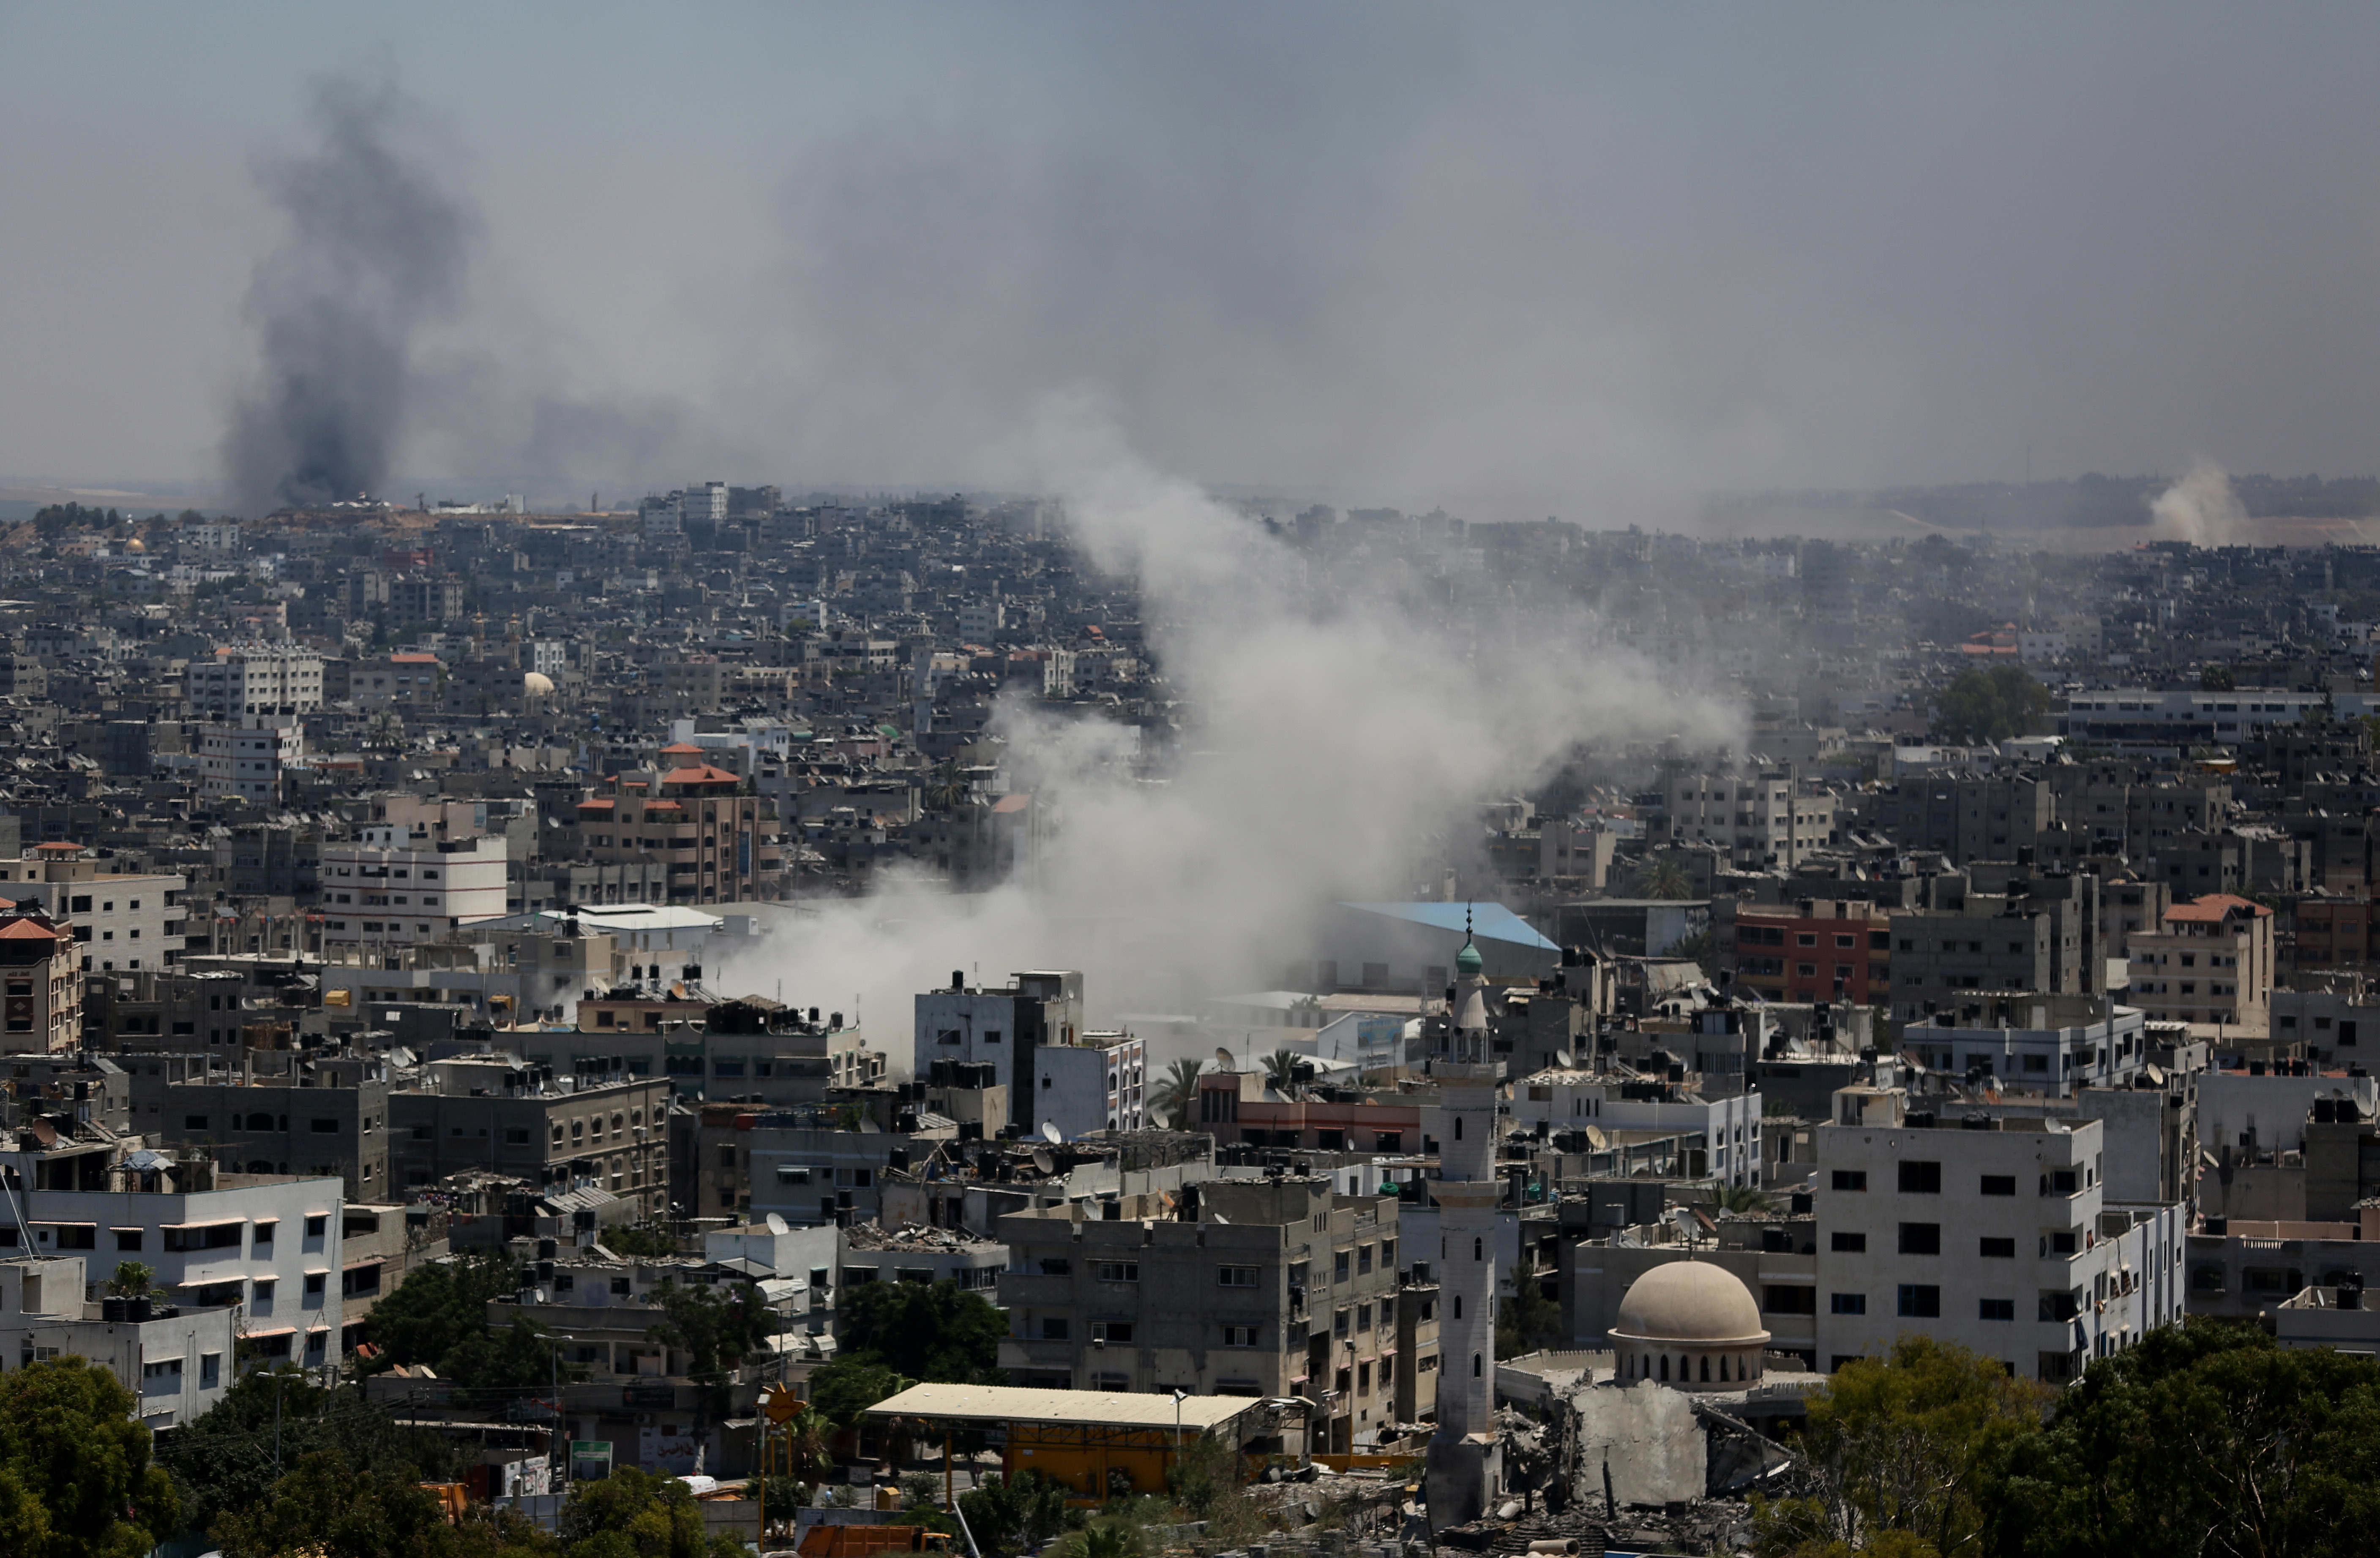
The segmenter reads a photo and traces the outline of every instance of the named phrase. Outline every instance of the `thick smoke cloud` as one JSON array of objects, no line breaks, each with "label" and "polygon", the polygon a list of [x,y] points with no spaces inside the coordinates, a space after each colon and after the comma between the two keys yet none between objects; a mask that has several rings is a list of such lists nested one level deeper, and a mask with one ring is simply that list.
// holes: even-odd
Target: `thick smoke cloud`
[{"label": "thick smoke cloud", "polygon": [[1045,405],[1025,457],[1064,502],[1076,542],[1097,566],[1139,573],[1147,630],[1157,656],[1194,709],[1178,760],[1152,767],[1135,761],[1135,731],[1107,722],[1056,719],[1027,699],[1011,700],[997,719],[1016,787],[1030,791],[1051,832],[1012,882],[965,899],[896,881],[862,902],[838,901],[722,970],[723,984],[865,1013],[870,1043],[907,1065],[911,997],[961,970],[994,982],[1021,968],[1082,967],[1096,1021],[1195,1009],[1205,996],[1277,985],[1290,961],[1314,954],[1308,939],[1317,909],[1333,900],[1414,897],[1416,872],[1475,803],[1540,779],[1577,744],[1677,735],[1694,745],[1730,739],[1733,720],[1716,702],[1662,686],[1648,665],[1607,643],[1590,616],[1499,617],[1491,632],[1433,606],[1433,593],[1392,565],[1314,578],[1305,555],[1187,483],[1154,473],[1079,401]]},{"label": "thick smoke cloud", "polygon": [[407,142],[417,115],[391,82],[337,79],[318,85],[310,114],[319,142],[311,151],[263,163],[258,176],[289,226],[284,240],[257,265],[247,301],[261,355],[259,378],[235,409],[223,451],[229,490],[249,512],[378,495],[386,483],[411,411],[421,332],[461,303],[476,220],[469,207]]}]

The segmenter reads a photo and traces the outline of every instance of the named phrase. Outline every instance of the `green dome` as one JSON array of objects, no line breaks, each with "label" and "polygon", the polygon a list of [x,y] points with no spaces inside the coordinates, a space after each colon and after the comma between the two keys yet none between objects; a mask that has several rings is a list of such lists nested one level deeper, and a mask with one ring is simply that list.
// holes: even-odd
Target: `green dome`
[{"label": "green dome", "polygon": [[1454,962],[1459,976],[1471,976],[1480,974],[1484,966],[1484,960],[1473,942],[1468,938],[1458,953]]}]

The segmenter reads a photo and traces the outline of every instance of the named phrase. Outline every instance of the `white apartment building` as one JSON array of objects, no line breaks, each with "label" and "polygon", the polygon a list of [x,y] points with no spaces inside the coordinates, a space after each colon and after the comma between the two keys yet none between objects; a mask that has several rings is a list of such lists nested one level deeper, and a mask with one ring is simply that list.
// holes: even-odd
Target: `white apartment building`
[{"label": "white apartment building", "polygon": [[1902,1090],[1856,1087],[1836,1093],[1833,1120],[1813,1129],[1817,1276],[1811,1295],[1818,1364],[1830,1371],[1852,1358],[1882,1356],[1905,1332],[1932,1335],[2002,1360],[2020,1375],[2059,1384],[2079,1377],[2091,1359],[2126,1349],[2150,1328],[2181,1320],[2186,1208],[2177,1205],[2113,1207],[2105,1203],[2101,1122],[1982,1115],[1985,1129],[1965,1119],[1909,1114]]},{"label": "white apartment building", "polygon": [[[211,1159],[176,1164],[155,1153],[139,1153],[113,1165],[86,1162],[96,1154],[80,1151],[62,1164],[55,1153],[0,1152],[0,1168],[21,1186],[3,1213],[11,1226],[0,1226],[0,1253],[79,1257],[94,1287],[111,1278],[121,1262],[149,1266],[154,1285],[186,1309],[234,1308],[238,1337],[259,1361],[323,1366],[340,1359],[343,1182],[339,1178],[218,1174]],[[45,1188],[62,1178],[77,1188]]]},{"label": "white apartment building", "polygon": [[1673,774],[1669,783],[1668,804],[1670,836],[1674,841],[1715,844],[1727,849],[1733,864],[1754,868],[1771,864],[1791,870],[1812,851],[1829,843],[1836,828],[1835,798],[1827,794],[1803,795],[1790,770],[1763,770],[1715,775]]},{"label": "white apartment building", "polygon": [[292,718],[282,723],[268,723],[263,716],[245,723],[220,722],[204,724],[200,731],[199,768],[201,793],[210,797],[237,796],[265,805],[279,803],[284,769],[304,755],[303,727]]},{"label": "white apartment building", "polygon": [[2030,1026],[1968,1027],[1911,1021],[1903,1030],[1900,1050],[1936,1070],[1961,1074],[1980,1069],[2004,1087],[2065,1098],[2083,1087],[2126,1088],[2145,1064],[2145,1014],[2134,1007],[2112,1005],[2107,1016],[2097,1021],[2055,1025],[2041,1022],[2042,1003],[2019,1001],[2018,1008],[2037,1014]]},{"label": "white apartment building", "polygon": [[84,972],[157,970],[178,962],[185,945],[187,877],[179,875],[109,873],[76,845],[41,844],[20,861],[0,860],[0,899],[33,903],[56,924],[70,925]]},{"label": "white apartment building", "polygon": [[18,1257],[0,1260],[0,1360],[17,1359],[15,1366],[66,1356],[85,1358],[107,1367],[136,1397],[139,1419],[153,1431],[189,1422],[223,1399],[234,1379],[237,1310],[234,1307],[144,1304],[134,1308],[89,1300],[86,1262],[81,1257]]},{"label": "white apartment building", "polygon": [[372,825],[358,828],[357,839],[322,844],[319,869],[324,943],[361,944],[413,943],[443,939],[460,927],[502,917],[506,912],[506,839],[499,835],[440,840],[417,839],[401,825]]},{"label": "white apartment building", "polygon": [[[1710,1101],[1688,1093],[1658,1098],[1626,1098],[1622,1093],[1631,1086],[1648,1090],[1653,1084],[1634,1083],[1580,1070],[1546,1069],[1513,1083],[1510,1109],[1514,1126],[1527,1128],[1542,1124],[1552,1132],[1579,1129],[1693,1132],[1703,1135],[1706,1142],[1702,1175],[1730,1185],[1756,1187],[1762,1183],[1761,1130],[1763,1102],[1757,1091]],[[1426,1118],[1426,1129],[1437,1135],[1434,1124]]]},{"label": "white apartment building", "polygon": [[1048,1120],[1068,1140],[1099,1130],[1140,1130],[1147,1125],[1144,1103],[1146,1054],[1144,1041],[1123,1033],[1087,1033],[1071,1045],[1045,1044],[1033,1049],[1030,1061],[1035,1076],[1032,1109],[1035,1126]]},{"label": "white apartment building", "polygon": [[303,715],[323,707],[323,670],[320,655],[285,645],[250,644],[216,648],[211,659],[193,661],[186,671],[185,696],[192,719],[234,722],[250,715]]},{"label": "white apartment building", "polygon": [[2212,694],[2195,689],[2164,690],[2135,688],[2100,689],[2072,694],[2068,703],[2066,733],[2072,739],[2153,739],[2173,743],[2209,740],[2233,744],[2254,731],[2276,725],[2299,723],[2327,704],[2341,720],[2380,712],[2380,694],[2329,694],[2249,687]]}]

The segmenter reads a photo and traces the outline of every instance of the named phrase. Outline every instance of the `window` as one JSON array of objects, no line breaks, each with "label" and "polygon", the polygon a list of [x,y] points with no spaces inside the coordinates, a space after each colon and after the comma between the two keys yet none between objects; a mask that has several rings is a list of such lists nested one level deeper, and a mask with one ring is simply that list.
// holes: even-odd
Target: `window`
[{"label": "window", "polygon": [[1095,1274],[1098,1280],[1104,1282],[1136,1283],[1139,1278],[1137,1262],[1097,1262]]},{"label": "window", "polygon": [[1830,1310],[1833,1314],[1857,1316],[1865,1314],[1865,1295],[1861,1293],[1835,1293],[1830,1296]]},{"label": "window", "polygon": [[1373,1313],[1373,1307],[1369,1302],[1358,1305],[1356,1315],[1356,1330],[1361,1333],[1367,1333],[1372,1330]]},{"label": "window", "polygon": [[1219,1286],[1229,1287],[1253,1288],[1258,1286],[1258,1268],[1251,1266],[1227,1266],[1218,1268]]},{"label": "window", "polygon": [[530,1133],[527,1128],[509,1128],[505,1130],[504,1139],[507,1144],[517,1145],[528,1145],[530,1139]]},{"label": "window", "polygon": [[1864,1252],[1866,1249],[1866,1238],[1865,1233],[1837,1231],[1830,1235],[1830,1249],[1837,1252]]},{"label": "window", "polygon": [[139,1229],[115,1229],[115,1247],[118,1251],[140,1251],[143,1247],[143,1231]]},{"label": "window", "polygon": [[1351,1333],[1351,1310],[1346,1308],[1341,1308],[1334,1310],[1333,1324],[1333,1335],[1337,1337],[1348,1337]]},{"label": "window", "polygon": [[321,1296],[325,1290],[325,1273],[308,1273],[304,1279],[304,1291],[308,1296]]},{"label": "window", "polygon": [[202,1115],[185,1115],[185,1130],[204,1131],[209,1129],[209,1117]]},{"label": "window", "polygon": [[1063,1276],[1071,1274],[1071,1260],[1067,1258],[1051,1258],[1044,1257],[1038,1262],[1040,1274]]},{"label": "window", "polygon": [[1904,1161],[1899,1164],[1899,1190],[1903,1193],[1939,1194],[1941,1188],[1940,1164],[1937,1162]]},{"label": "window", "polygon": [[1901,1223],[1900,1226],[1899,1251],[1903,1254],[1934,1255],[1940,1253],[1940,1225],[1928,1223]]},{"label": "window", "polygon": [[1837,1191],[1865,1191],[1867,1187],[1865,1171],[1857,1170],[1834,1170],[1831,1178],[1832,1189]]},{"label": "window", "polygon": [[1375,1250],[1373,1246],[1367,1244],[1357,1248],[1357,1274],[1368,1274],[1373,1269]]},{"label": "window", "polygon": [[1899,1314],[1903,1317],[1921,1318],[1938,1318],[1940,1314],[1940,1289],[1937,1285],[1903,1285],[1899,1287]]},{"label": "window", "polygon": [[1062,1317],[1045,1317],[1040,1323],[1040,1337],[1046,1341],[1063,1341],[1069,1339],[1069,1320]]},{"label": "window", "polygon": [[2013,1259],[2015,1255],[2015,1238],[1984,1237],[1979,1239],[1979,1257],[1989,1259]]},{"label": "window", "polygon": [[307,1237],[311,1238],[322,1237],[325,1233],[327,1226],[327,1214],[319,1214],[307,1215],[305,1232]]},{"label": "window", "polygon": [[2015,1196],[2015,1178],[2011,1175],[1986,1175],[1980,1178],[1980,1193],[1985,1196]]},{"label": "window", "polygon": [[314,1117],[310,1121],[310,1129],[312,1133],[321,1134],[337,1134],[341,1126],[336,1118]]},{"label": "window", "polygon": [[1228,1347],[1253,1347],[1258,1345],[1257,1338],[1257,1327],[1250,1325],[1226,1325],[1222,1326],[1223,1341],[1222,1345]]},{"label": "window", "polygon": [[1114,1344],[1131,1344],[1134,1336],[1134,1326],[1132,1322],[1093,1322],[1090,1326],[1092,1341]]},{"label": "window", "polygon": [[1978,1320],[1989,1322],[2013,1322],[2015,1315],[2015,1307],[2013,1299],[1986,1298],[1978,1299]]},{"label": "window", "polygon": [[2078,1251],[2078,1236],[2071,1230],[2053,1232],[2047,1235],[2043,1245],[2043,1254],[2072,1255]]},{"label": "window", "polygon": [[1351,1276],[1350,1253],[1343,1250],[1337,1252],[1334,1261],[1334,1281],[1341,1283],[1348,1282]]},{"label": "window", "polygon": [[221,1353],[208,1352],[200,1355],[200,1383],[201,1389],[209,1389],[219,1385],[221,1375]]},{"label": "window", "polygon": [[1786,1285],[1767,1285],[1762,1289],[1762,1308],[1768,1311],[1782,1314],[1815,1314],[1815,1288]]},{"label": "window", "polygon": [[2043,1178],[2042,1193],[2046,1195],[2070,1195],[2075,1193],[2078,1188],[2076,1171],[2070,1169],[2051,1171]]}]

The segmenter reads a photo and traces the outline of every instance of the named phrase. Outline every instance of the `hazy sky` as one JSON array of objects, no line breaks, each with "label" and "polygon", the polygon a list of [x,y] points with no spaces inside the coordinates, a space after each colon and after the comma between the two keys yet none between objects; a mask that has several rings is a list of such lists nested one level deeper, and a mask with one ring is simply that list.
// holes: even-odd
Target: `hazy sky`
[{"label": "hazy sky", "polygon": [[259,170],[310,151],[323,78],[394,85],[410,104],[387,132],[471,217],[465,285],[407,336],[396,472],[407,481],[524,480],[541,492],[726,479],[908,484],[1027,480],[1026,429],[1050,395],[1091,396],[1155,466],[1210,482],[1315,486],[1397,503],[1597,518],[1663,491],[2020,476],[2177,469],[2200,455],[2239,471],[2380,471],[2379,11],[2370,6],[917,6],[629,7],[411,5],[0,6],[0,477],[217,480],[229,411],[256,369],[250,277],[284,236]]}]

